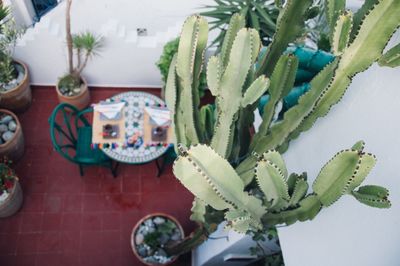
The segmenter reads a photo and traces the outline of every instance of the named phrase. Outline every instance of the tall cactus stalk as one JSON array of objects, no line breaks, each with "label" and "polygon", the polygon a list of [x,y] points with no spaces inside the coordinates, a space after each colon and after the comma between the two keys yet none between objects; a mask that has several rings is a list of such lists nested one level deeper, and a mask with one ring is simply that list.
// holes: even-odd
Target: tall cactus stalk
[{"label": "tall cactus stalk", "polygon": [[[383,51],[395,30],[400,26],[400,0],[367,0],[362,8],[354,14],[344,9],[345,0],[328,0],[327,16],[331,32],[332,51],[337,58],[324,68],[310,83],[310,88],[291,109],[287,110],[280,120],[276,120],[280,103],[293,86],[299,60],[291,54],[284,53],[288,45],[302,34],[313,1],[288,0],[281,10],[274,39],[263,57],[259,55],[260,41],[258,34],[255,30],[244,28],[243,16],[233,15],[220,53],[211,57],[207,65],[207,81],[209,89],[215,98],[215,107],[205,106],[199,111],[198,99],[194,91],[205,48],[206,37],[208,30],[203,19],[197,15],[188,18],[183,28],[179,50],[170,67],[166,91],[167,104],[173,113],[176,142],[179,147],[179,156],[174,165],[175,176],[196,196],[193,206],[191,219],[213,229],[211,225],[226,220],[227,226],[239,232],[263,232],[270,226],[283,223],[287,224],[313,219],[323,207],[328,207],[344,195],[352,195],[360,202],[373,207],[390,208],[387,189],[377,186],[360,186],[376,162],[375,156],[364,151],[364,142],[359,142],[349,149],[339,152],[323,167],[313,183],[311,194],[307,194],[309,187],[306,174],[289,174],[280,153],[286,151],[290,141],[298,137],[301,133],[310,129],[317,119],[326,115],[334,104],[340,101],[355,75],[366,70],[376,61],[383,66],[395,67],[399,65],[399,45],[393,48],[383,55]],[[266,91],[269,95],[269,101],[265,106],[261,125],[252,139],[248,138],[254,110],[259,99]]]}]

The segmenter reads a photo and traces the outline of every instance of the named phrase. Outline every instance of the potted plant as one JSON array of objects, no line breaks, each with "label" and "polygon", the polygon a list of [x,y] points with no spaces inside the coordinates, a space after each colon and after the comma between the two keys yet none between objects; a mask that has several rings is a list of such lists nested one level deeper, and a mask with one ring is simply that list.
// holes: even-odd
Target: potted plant
[{"label": "potted plant", "polygon": [[23,62],[13,59],[13,54],[16,43],[18,39],[25,31],[17,26],[13,18],[9,18],[10,9],[7,7],[0,3],[0,95],[1,99],[0,103],[0,107],[8,109],[17,112],[25,111],[30,105],[32,100],[28,68]]},{"label": "potted plant", "polygon": [[[364,144],[361,140],[353,146],[339,152],[323,166],[312,185],[308,184],[306,174],[289,173],[281,154],[287,150],[291,141],[312,127],[315,122],[329,112],[332,106],[340,101],[350,84],[352,77],[366,70],[375,62],[392,67],[399,66],[397,55],[398,45],[384,54],[381,53],[400,24],[400,2],[392,0],[383,0],[373,4],[367,2],[354,15],[339,5],[326,10],[329,25],[335,25],[331,31],[332,51],[336,58],[323,69],[310,82],[310,88],[293,107],[286,111],[283,117],[278,117],[282,100],[293,87],[299,60],[292,54],[285,53],[287,47],[303,34],[307,18],[313,4],[312,0],[299,1],[289,0],[280,9],[275,35],[265,55],[259,56],[261,41],[257,30],[244,28],[244,18],[240,15],[233,15],[220,53],[210,58],[206,69],[208,87],[216,99],[215,111],[206,120],[216,117],[216,124],[208,123],[201,115],[205,106],[200,106],[192,87],[201,72],[208,33],[207,21],[199,16],[190,16],[183,25],[180,45],[171,65],[166,86],[166,104],[172,112],[175,135],[179,155],[174,164],[174,174],[186,188],[195,195],[191,219],[202,225],[190,236],[180,244],[181,249],[177,253],[187,251],[199,244],[222,222],[226,222],[227,227],[244,234],[250,234],[257,240],[273,227],[279,224],[289,225],[299,221],[313,220],[324,207],[328,207],[345,195],[350,195],[363,204],[380,208],[389,208],[388,189],[373,185],[360,186],[377,161],[375,156],[364,151]],[[261,125],[251,134],[254,119],[253,115],[259,99],[268,90],[270,99],[264,108]],[[202,134],[205,125],[213,127],[212,136]],[[310,186],[314,193],[308,194]]]},{"label": "potted plant", "polygon": [[21,208],[23,201],[23,194],[18,178],[15,173],[10,167],[11,162],[6,159],[0,162],[0,218],[8,217],[14,214]]},{"label": "potted plant", "polygon": [[20,123],[16,115],[10,111],[5,109],[0,109],[0,157],[6,157],[11,160],[15,162],[19,160],[23,156],[24,152],[24,138]]},{"label": "potted plant", "polygon": [[175,244],[182,240],[184,236],[184,232],[179,222],[173,217],[169,215],[161,213],[156,213],[146,216],[139,221],[132,230],[131,241],[132,248],[135,255],[141,262],[147,265],[163,265],[172,264],[177,259],[177,255],[171,255],[170,250]]},{"label": "potted plant", "polygon": [[[102,38],[89,32],[85,32],[73,35],[71,32],[71,12],[72,0],[66,0],[66,40],[67,46],[68,68],[68,73],[60,78],[57,83],[56,88],[59,101],[68,103],[73,105],[79,109],[82,109],[88,105],[90,101],[90,95],[86,81],[82,76],[82,72],[85,68],[92,57],[97,54],[102,45]],[[74,62],[74,57],[76,57],[76,65]]]}]

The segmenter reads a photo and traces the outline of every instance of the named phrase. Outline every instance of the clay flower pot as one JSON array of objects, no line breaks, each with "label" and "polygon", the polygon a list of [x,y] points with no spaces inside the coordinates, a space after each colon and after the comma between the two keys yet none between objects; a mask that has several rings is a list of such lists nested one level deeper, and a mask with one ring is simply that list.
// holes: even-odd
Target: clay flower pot
[{"label": "clay flower pot", "polygon": [[0,218],[3,218],[11,216],[17,212],[18,212],[22,205],[23,201],[23,193],[20,184],[18,180],[15,180],[12,188],[9,195],[7,197],[4,201],[0,201]]},{"label": "clay flower pot", "polygon": [[74,106],[78,109],[80,110],[85,108],[89,105],[90,101],[90,93],[85,79],[81,77],[81,78],[83,85],[81,86],[81,90],[79,94],[72,96],[68,96],[64,95],[60,92],[59,85],[57,82],[56,89],[58,97],[60,103],[68,103]]},{"label": "clay flower pot", "polygon": [[[142,218],[135,226],[132,231],[131,238],[131,246],[134,254],[143,264],[151,266],[158,265],[169,265],[173,263],[177,260],[178,256],[174,256],[170,257],[166,256],[161,256],[160,253],[164,246],[164,244],[161,245],[162,240],[161,239],[166,236],[170,238],[164,239],[165,246],[169,243],[182,240],[184,237],[184,232],[182,227],[178,221],[173,217],[167,214],[161,213],[153,213]],[[149,250],[149,247],[146,242],[146,237],[148,234],[160,232],[163,223],[169,223],[169,226],[172,222],[175,226],[175,228],[171,229],[170,233],[164,235],[160,233],[158,238],[153,238],[153,241],[159,242],[160,246],[155,250]],[[147,232],[143,230],[149,226],[153,228]],[[144,256],[143,252],[149,255]],[[155,251],[156,253],[152,252]]]},{"label": "clay flower pot", "polygon": [[6,142],[2,144],[0,144],[0,158],[2,158],[6,157],[12,161],[15,162],[17,161],[23,156],[24,152],[24,138],[20,122],[15,114],[10,111],[4,109],[0,109],[0,114],[4,114],[9,115],[12,117],[15,122],[17,126],[15,130],[12,138]]},{"label": "clay flower pot", "polygon": [[24,77],[21,83],[14,88],[0,93],[0,107],[13,111],[18,113],[27,110],[30,105],[32,101],[32,96],[29,78],[29,74],[27,66],[22,62],[15,60],[14,62],[23,68],[25,73]]}]

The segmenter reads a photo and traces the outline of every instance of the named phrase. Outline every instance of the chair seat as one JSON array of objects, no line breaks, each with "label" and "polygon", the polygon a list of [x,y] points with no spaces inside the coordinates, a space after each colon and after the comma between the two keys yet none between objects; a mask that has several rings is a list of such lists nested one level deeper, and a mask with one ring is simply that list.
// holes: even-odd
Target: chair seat
[{"label": "chair seat", "polygon": [[91,148],[92,136],[92,127],[86,126],[78,128],[77,148],[76,153],[75,159],[81,163],[86,164],[98,164],[103,162],[110,161],[110,158],[105,155],[100,149],[93,149]]}]

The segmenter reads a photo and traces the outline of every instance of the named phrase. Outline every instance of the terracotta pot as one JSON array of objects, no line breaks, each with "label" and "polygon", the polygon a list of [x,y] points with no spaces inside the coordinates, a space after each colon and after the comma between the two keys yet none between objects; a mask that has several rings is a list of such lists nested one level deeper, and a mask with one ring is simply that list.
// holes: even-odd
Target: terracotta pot
[{"label": "terracotta pot", "polygon": [[0,158],[6,157],[14,162],[18,161],[23,155],[24,153],[24,138],[20,122],[15,114],[10,111],[4,109],[0,109],[0,114],[7,114],[12,116],[15,121],[17,125],[17,126],[16,130],[12,139],[2,144],[0,144]]},{"label": "terracotta pot", "polygon": [[18,86],[13,89],[0,93],[1,97],[0,103],[0,107],[10,110],[14,112],[22,112],[28,109],[32,101],[32,96],[29,78],[29,74],[27,66],[23,62],[17,61],[13,61],[24,68],[25,74],[23,81]]},{"label": "terracotta pot", "polygon": [[74,106],[80,110],[85,108],[89,105],[90,101],[90,95],[86,80],[83,78],[81,78],[83,85],[81,91],[78,95],[71,96],[67,96],[63,95],[60,91],[57,82],[56,89],[58,95],[58,98],[60,103],[68,103]]},{"label": "terracotta pot", "polygon": [[172,221],[173,222],[177,225],[177,227],[181,233],[183,239],[184,237],[184,233],[183,229],[181,225],[177,219],[167,214],[163,213],[154,213],[144,217],[140,220],[137,223],[134,227],[131,234],[131,246],[134,254],[137,258],[140,261],[144,264],[149,266],[160,265],[170,265],[175,262],[178,258],[178,256],[174,257],[171,261],[165,264],[149,264],[151,263],[145,261],[138,253],[136,249],[136,245],[135,240],[136,232],[144,221],[154,217],[162,217]]},{"label": "terracotta pot", "polygon": [[22,205],[23,201],[23,193],[20,184],[18,180],[16,180],[14,185],[9,195],[6,199],[5,201],[0,203],[0,218],[3,218],[11,216],[17,212],[18,212]]}]

